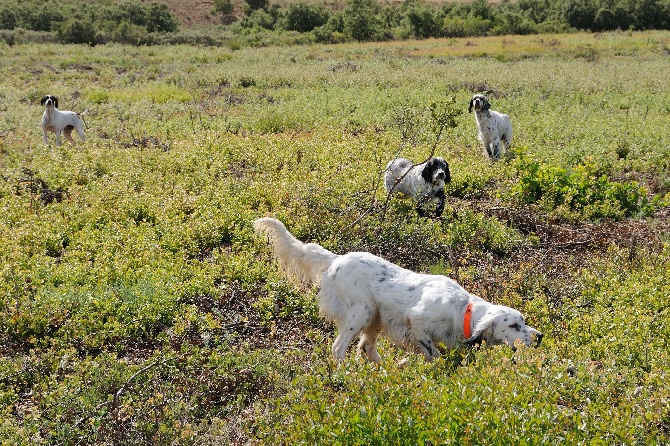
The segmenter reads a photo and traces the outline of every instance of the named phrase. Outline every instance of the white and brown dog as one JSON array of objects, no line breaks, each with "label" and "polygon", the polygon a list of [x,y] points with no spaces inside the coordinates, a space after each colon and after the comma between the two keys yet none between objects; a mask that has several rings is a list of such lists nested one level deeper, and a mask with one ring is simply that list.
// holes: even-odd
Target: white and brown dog
[{"label": "white and brown dog", "polygon": [[512,124],[509,116],[490,109],[490,104],[486,96],[482,94],[475,94],[471,100],[469,106],[469,112],[471,113],[474,107],[477,126],[479,131],[478,135],[480,140],[484,146],[485,155],[490,159],[497,160],[501,158],[502,154],[510,148],[512,143]]},{"label": "white and brown dog", "polygon": [[443,213],[445,202],[444,186],[451,181],[449,165],[442,157],[433,157],[426,162],[416,165],[406,158],[396,158],[388,163],[385,170],[385,187],[387,194],[398,193],[404,198],[412,198],[417,202],[416,209],[421,217],[427,216],[424,205],[430,203],[436,203],[434,214],[437,218]]},{"label": "white and brown dog", "polygon": [[56,145],[60,147],[61,141],[61,131],[67,141],[74,145],[75,142],[71,135],[72,130],[75,129],[82,141],[85,141],[84,135],[83,124],[80,118],[85,112],[80,115],[72,111],[62,111],[58,110],[58,98],[52,95],[46,95],[41,100],[41,105],[45,107],[42,119],[42,131],[45,144],[48,144],[47,132],[49,131],[54,133],[56,137]]},{"label": "white and brown dog", "polygon": [[506,306],[492,304],[479,297],[469,293],[457,283],[446,276],[421,274],[407,270],[369,253],[359,252],[337,255],[314,243],[304,244],[293,236],[278,219],[258,218],[254,223],[255,231],[266,235],[281,269],[289,276],[304,284],[314,283],[320,287],[318,294],[321,315],[336,324],[338,334],[332,346],[332,354],[338,360],[344,360],[349,343],[356,337],[360,336],[358,348],[370,361],[379,362],[381,358],[377,350],[377,339],[381,333],[395,344],[423,354],[428,362],[440,355],[437,345],[451,348],[482,343],[514,345],[519,342],[527,346],[540,344],[543,334],[527,325],[523,316],[519,311]]}]

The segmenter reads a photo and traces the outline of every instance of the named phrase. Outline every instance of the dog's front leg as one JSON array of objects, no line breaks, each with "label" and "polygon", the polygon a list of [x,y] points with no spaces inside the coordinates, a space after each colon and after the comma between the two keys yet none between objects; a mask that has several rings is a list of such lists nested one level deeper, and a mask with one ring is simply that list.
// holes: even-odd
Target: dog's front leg
[{"label": "dog's front leg", "polygon": [[43,129],[43,137],[45,144],[49,145],[48,144],[48,140],[47,131]]},{"label": "dog's front leg", "polygon": [[417,202],[416,209],[417,214],[422,218],[427,216],[427,212],[423,209],[424,204],[428,201],[428,197],[424,196]]},{"label": "dog's front leg", "polygon": [[500,140],[498,140],[492,144],[492,148],[493,158],[497,160],[498,159],[501,157],[501,145]]},{"label": "dog's front leg", "polygon": [[439,356],[439,352],[430,339],[418,339],[416,345],[418,349],[425,357],[426,361],[430,362],[431,361],[438,356]]},{"label": "dog's front leg", "polygon": [[443,189],[439,190],[436,194],[437,199],[438,197],[438,204],[435,210],[435,217],[440,217],[442,214],[444,210],[446,197]]}]

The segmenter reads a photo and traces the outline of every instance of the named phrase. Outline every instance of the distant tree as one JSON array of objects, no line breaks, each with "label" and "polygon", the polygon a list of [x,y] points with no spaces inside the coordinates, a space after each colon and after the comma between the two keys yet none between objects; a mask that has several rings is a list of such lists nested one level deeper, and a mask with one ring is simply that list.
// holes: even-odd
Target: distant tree
[{"label": "distant tree", "polygon": [[440,34],[442,22],[435,9],[422,0],[404,0],[401,9],[403,15],[410,29],[411,34],[417,38],[421,38],[436,37]]},{"label": "distant tree", "polygon": [[256,10],[262,9],[266,9],[267,8],[269,4],[269,0],[245,0],[247,7],[245,12],[247,15]]},{"label": "distant tree", "polygon": [[126,0],[118,6],[121,13],[120,22],[125,20],[131,24],[146,27],[148,19],[147,16],[147,11],[143,3],[138,2],[134,2]]},{"label": "distant tree", "polygon": [[323,25],[327,23],[331,13],[322,6],[308,4],[303,2],[290,4],[285,14],[284,23],[284,28],[291,31],[306,32],[312,31],[315,28]]},{"label": "distant tree", "polygon": [[224,16],[227,16],[232,14],[234,10],[234,6],[231,0],[214,0],[215,5],[215,9],[216,11]]},{"label": "distant tree", "polygon": [[470,15],[474,17],[478,17],[485,20],[489,20],[493,18],[493,8],[489,5],[488,0],[473,0],[470,5]]},{"label": "distant tree", "polygon": [[74,18],[76,19],[70,19],[59,27],[56,32],[59,39],[62,43],[83,44],[94,44],[95,42],[96,32],[94,24],[89,20],[82,20]]},{"label": "distant tree", "polygon": [[59,9],[55,8],[53,4],[49,3],[46,3],[39,8],[35,9],[26,8],[23,12],[25,13],[21,19],[24,23],[24,27],[31,30],[40,31],[52,31],[52,24],[62,22],[65,18]]},{"label": "distant tree", "polygon": [[163,3],[154,2],[149,5],[147,17],[148,18],[146,26],[148,32],[176,32],[178,29],[178,21],[174,15],[168,9],[167,4]]},{"label": "distant tree", "polygon": [[592,28],[597,11],[594,0],[567,0],[563,6],[563,16],[568,25],[575,28],[584,30]]},{"label": "distant tree", "polygon": [[240,26],[244,28],[265,28],[263,29],[273,30],[275,26],[276,20],[271,14],[266,11],[262,9],[258,9],[245,16],[240,23]]},{"label": "distant tree", "polygon": [[634,12],[636,20],[636,27],[639,29],[667,29],[668,25],[668,19],[666,14],[664,14],[664,6],[660,0],[636,0],[635,5]]},{"label": "distant tree", "polygon": [[343,11],[344,31],[345,35],[357,41],[368,41],[375,40],[375,36],[382,35],[381,25],[381,21],[378,16],[380,8],[379,4],[374,0],[348,0]]},{"label": "distant tree", "polygon": [[15,12],[11,8],[5,6],[0,9],[0,29],[11,30],[15,28],[17,24],[17,20]]}]

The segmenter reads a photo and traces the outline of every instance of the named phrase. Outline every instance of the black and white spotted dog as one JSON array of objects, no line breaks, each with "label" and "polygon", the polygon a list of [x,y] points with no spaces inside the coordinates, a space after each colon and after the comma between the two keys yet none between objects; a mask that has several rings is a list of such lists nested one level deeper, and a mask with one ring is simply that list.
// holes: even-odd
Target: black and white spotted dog
[{"label": "black and white spotted dog", "polygon": [[80,115],[72,111],[62,111],[58,110],[58,98],[52,95],[46,95],[41,100],[41,105],[45,107],[42,119],[42,128],[44,143],[48,144],[47,132],[53,132],[56,137],[56,145],[60,147],[61,141],[61,131],[67,141],[74,145],[75,142],[71,135],[72,130],[75,129],[83,142],[85,140],[82,120],[80,118],[85,112]]},{"label": "black and white spotted dog", "polygon": [[423,217],[427,215],[424,205],[431,203],[437,203],[434,214],[437,218],[443,213],[445,202],[444,185],[451,181],[449,165],[442,157],[432,157],[429,161],[415,166],[410,160],[398,157],[387,164],[385,172],[385,187],[387,194],[398,193],[404,198],[413,198],[417,204],[416,209],[419,215]]},{"label": "black and white spotted dog", "polygon": [[316,284],[320,288],[318,296],[321,315],[336,325],[338,334],[332,346],[332,353],[335,359],[344,360],[349,345],[354,338],[360,337],[358,348],[371,362],[380,362],[381,358],[377,350],[377,339],[381,334],[397,345],[422,354],[429,361],[440,355],[438,345],[449,349],[485,342],[489,344],[505,344],[514,347],[517,342],[527,346],[539,344],[543,336],[541,332],[527,325],[523,315],[513,308],[494,304],[468,292],[455,281],[445,276],[415,273],[367,252],[352,252],[339,256],[314,243],[304,243],[294,237],[279,220],[266,217],[255,220],[254,227],[256,232],[267,236],[277,261],[285,274],[303,284]]},{"label": "black and white spotted dog", "polygon": [[471,113],[474,107],[476,120],[479,132],[478,136],[484,147],[485,154],[489,159],[496,160],[500,159],[503,153],[509,149],[512,143],[512,124],[509,116],[490,109],[490,104],[486,96],[482,94],[475,94],[471,100],[469,106],[469,112]]}]

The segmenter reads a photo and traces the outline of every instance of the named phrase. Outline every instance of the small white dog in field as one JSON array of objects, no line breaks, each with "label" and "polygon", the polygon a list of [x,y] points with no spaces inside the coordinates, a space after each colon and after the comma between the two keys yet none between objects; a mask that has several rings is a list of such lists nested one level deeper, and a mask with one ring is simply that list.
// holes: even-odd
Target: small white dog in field
[{"label": "small white dog in field", "polygon": [[61,141],[61,131],[67,141],[74,145],[75,142],[71,135],[72,130],[75,129],[82,141],[85,141],[84,135],[83,124],[79,116],[87,112],[84,112],[80,115],[72,111],[62,111],[58,110],[58,99],[52,95],[46,95],[41,100],[41,105],[45,107],[42,119],[42,128],[44,143],[48,144],[47,132],[53,132],[56,137],[56,145],[60,147]]},{"label": "small white dog in field", "polygon": [[516,341],[527,345],[540,344],[543,334],[526,324],[523,315],[518,311],[506,306],[492,304],[470,293],[446,276],[421,274],[404,269],[370,253],[359,252],[337,255],[314,243],[304,244],[293,236],[278,219],[258,218],[254,223],[255,231],[266,235],[281,268],[286,274],[304,284],[314,283],[320,287],[318,295],[321,315],[336,324],[338,334],[332,346],[332,355],[338,360],[344,360],[349,343],[359,335],[358,350],[372,362],[380,362],[381,358],[377,350],[377,338],[382,334],[397,345],[423,354],[428,362],[439,356],[438,345],[456,349],[460,345],[474,345],[484,341],[488,344],[507,344],[513,347]]},{"label": "small white dog in field", "polygon": [[475,94],[471,100],[469,106],[469,113],[474,107],[476,120],[479,132],[478,136],[484,146],[485,153],[488,158],[494,160],[499,160],[502,154],[511,147],[512,141],[512,124],[509,116],[490,109],[490,104],[486,96],[482,94]]},{"label": "small white dog in field", "polygon": [[392,193],[400,194],[404,198],[413,198],[417,203],[416,209],[419,215],[423,217],[427,215],[423,207],[426,203],[436,203],[435,216],[439,217],[443,212],[445,203],[444,184],[451,181],[449,165],[442,157],[432,157],[429,161],[415,166],[410,160],[398,157],[387,164],[385,172],[385,187],[387,194]]}]

